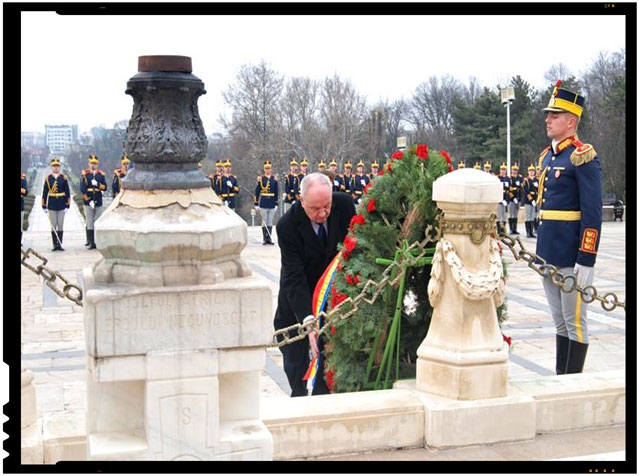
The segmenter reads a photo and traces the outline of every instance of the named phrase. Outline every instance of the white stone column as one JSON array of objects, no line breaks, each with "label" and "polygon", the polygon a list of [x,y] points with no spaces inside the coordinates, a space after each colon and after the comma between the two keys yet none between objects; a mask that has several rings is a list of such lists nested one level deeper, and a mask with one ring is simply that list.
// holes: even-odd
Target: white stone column
[{"label": "white stone column", "polygon": [[499,181],[491,175],[472,169],[463,169],[445,175],[433,183],[433,199],[444,213],[442,237],[437,246],[429,288],[429,298],[434,309],[428,333],[418,350],[417,375],[416,385],[418,390],[453,399],[465,400],[501,397],[506,396],[507,380],[508,348],[502,338],[496,314],[496,304],[502,300],[502,267],[495,241],[488,233],[489,217],[502,197]]}]

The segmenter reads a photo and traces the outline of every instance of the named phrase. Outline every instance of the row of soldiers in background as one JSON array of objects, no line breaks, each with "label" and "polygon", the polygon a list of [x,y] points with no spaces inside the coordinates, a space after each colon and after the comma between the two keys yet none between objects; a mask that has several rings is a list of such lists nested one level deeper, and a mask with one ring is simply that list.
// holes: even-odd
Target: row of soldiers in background
[{"label": "row of soldiers in background", "polygon": [[234,174],[231,173],[231,162],[228,157],[224,162],[220,160],[215,163],[216,171],[208,176],[211,182],[213,190],[221,199],[225,205],[234,210],[236,205],[235,199],[240,190],[237,178]]},{"label": "row of soldiers in background", "polygon": [[[55,157],[50,161],[51,173],[46,176],[43,184],[42,199],[42,207],[50,222],[53,247],[51,251],[65,251],[62,246],[64,234],[64,217],[70,207],[70,189],[68,177],[60,172],[61,162]],[[94,227],[95,221],[101,216],[103,203],[103,194],[107,189],[106,174],[98,168],[99,160],[95,153],[88,156],[88,167],[82,170],[80,182],[80,190],[83,200],[86,222],[86,241],[85,246],[91,249],[96,249]],[[115,170],[112,182],[112,192],[114,198],[122,187],[121,180],[125,177],[130,161],[127,156],[123,155],[120,168]],[[22,196],[27,195],[26,181],[23,174]],[[20,207],[24,210],[23,202]]]}]

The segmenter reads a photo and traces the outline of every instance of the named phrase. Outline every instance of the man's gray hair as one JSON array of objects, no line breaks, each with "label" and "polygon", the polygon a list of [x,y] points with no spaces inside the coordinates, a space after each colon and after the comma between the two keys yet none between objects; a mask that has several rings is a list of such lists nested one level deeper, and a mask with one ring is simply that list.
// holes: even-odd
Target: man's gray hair
[{"label": "man's gray hair", "polygon": [[317,184],[324,184],[330,189],[332,189],[332,184],[328,176],[324,173],[318,172],[314,172],[304,177],[300,184],[300,194],[303,199],[305,197],[308,190],[312,185]]}]

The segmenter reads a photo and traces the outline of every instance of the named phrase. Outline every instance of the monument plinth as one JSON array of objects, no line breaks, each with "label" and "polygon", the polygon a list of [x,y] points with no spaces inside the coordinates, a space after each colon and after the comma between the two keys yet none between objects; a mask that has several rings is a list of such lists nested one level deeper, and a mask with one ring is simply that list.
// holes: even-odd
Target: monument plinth
[{"label": "monument plinth", "polygon": [[247,244],[247,224],[222,203],[197,165],[206,156],[207,142],[198,112],[197,99],[204,91],[204,84],[191,73],[191,58],[170,56],[140,56],[138,73],[128,81],[126,92],[134,98],[133,113],[127,129],[125,151],[135,166],[122,181],[123,189],[96,223],[96,243],[102,258],[92,269],[84,269],[84,318],[88,361],[87,394],[87,458],[97,460],[161,460],[272,459],[272,438],[259,416],[259,379],[272,333],[271,291],[264,281],[254,277],[239,255]]},{"label": "monument plinth", "polygon": [[501,197],[499,180],[489,174],[471,169],[463,169],[446,175],[435,181],[433,187],[433,199],[444,213],[441,223],[442,238],[437,244],[428,292],[430,301],[434,309],[428,333],[417,352],[418,356],[416,385],[419,390],[453,399],[464,400],[501,397],[506,396],[507,380],[508,349],[502,338],[497,319],[496,307],[502,300],[504,289],[501,258],[496,240],[490,236],[495,226],[490,217]]}]

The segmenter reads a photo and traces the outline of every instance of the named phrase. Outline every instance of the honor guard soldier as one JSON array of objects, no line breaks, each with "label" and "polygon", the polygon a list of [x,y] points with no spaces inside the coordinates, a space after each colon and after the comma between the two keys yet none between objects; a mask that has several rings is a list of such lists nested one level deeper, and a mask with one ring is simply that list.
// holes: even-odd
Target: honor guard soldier
[{"label": "honor guard soldier", "polygon": [[535,238],[534,229],[534,224],[536,217],[536,203],[539,183],[537,178],[535,176],[535,167],[533,164],[528,167],[528,175],[524,180],[523,187],[523,191],[525,207],[525,225],[528,238]]},{"label": "honor guard soldier", "polygon": [[518,214],[520,205],[522,201],[522,196],[523,178],[519,173],[519,167],[516,163],[511,166],[511,173],[508,198],[508,214],[509,218],[510,234],[520,234],[517,230]]},{"label": "honor guard soldier", "polygon": [[475,165],[474,163],[473,169],[477,170],[481,170],[482,168],[479,162],[475,162]]},{"label": "honor guard soldier", "polygon": [[114,199],[122,188],[121,180],[126,176],[130,162],[130,159],[124,154],[121,159],[121,167],[114,170],[114,174],[112,182],[112,196]]},{"label": "honor guard soldier", "polygon": [[22,238],[24,218],[24,198],[28,193],[28,186],[26,176],[24,173],[21,173],[21,235],[20,233],[21,242],[22,244]]},{"label": "honor guard soldier", "polygon": [[351,172],[352,172],[352,166],[351,162],[347,160],[344,165],[344,172],[342,176],[343,185],[344,189],[342,191],[351,195],[353,194],[352,185],[352,180],[353,176]]},{"label": "honor guard soldier", "polygon": [[224,172],[221,179],[222,185],[221,196],[223,203],[233,210],[235,210],[235,198],[240,189],[238,184],[237,177],[231,173],[231,162],[229,158],[223,163],[224,167]]},{"label": "honor guard soldier", "polygon": [[344,187],[343,183],[342,178],[338,172],[338,165],[334,158],[330,161],[329,166],[329,171],[331,175],[332,183],[332,192],[344,191]]},{"label": "honor guard soldier", "polygon": [[285,198],[284,202],[285,204],[284,208],[285,212],[289,207],[299,199],[299,190],[300,180],[298,170],[298,162],[292,157],[290,164],[290,172],[285,175]]},{"label": "honor guard soldier", "polygon": [[503,162],[500,166],[498,178],[502,185],[503,194],[502,201],[498,205],[498,210],[497,225],[501,234],[506,234],[506,222],[507,208],[509,196],[509,189],[511,182],[509,178],[506,174],[507,169],[507,165]]},{"label": "honor guard soldier", "polygon": [[323,160],[319,160],[321,161],[318,164],[318,172],[323,173],[325,173],[326,169],[326,165],[324,161]]},{"label": "honor guard soldier", "polygon": [[222,200],[222,187],[223,169],[224,163],[222,160],[218,160],[215,164],[215,172],[209,175],[208,178],[210,179],[212,188],[215,194]]},{"label": "honor guard soldier", "polygon": [[377,160],[374,160],[371,165],[371,172],[369,175],[370,181],[377,179],[379,171],[379,164]]},{"label": "honor guard soldier", "polygon": [[55,156],[50,163],[52,172],[46,176],[43,187],[42,198],[42,207],[44,212],[48,215],[51,227],[51,234],[53,245],[52,251],[65,251],[62,247],[64,217],[70,206],[70,190],[68,180],[66,176],[60,172],[60,162]]},{"label": "honor guard soldier", "polygon": [[466,168],[465,167],[465,161],[463,160],[459,160],[458,165],[458,170]]},{"label": "honor guard soldier", "polygon": [[255,209],[260,212],[262,224],[263,241],[263,245],[273,245],[272,234],[272,228],[274,215],[277,210],[278,188],[278,182],[271,173],[272,169],[272,163],[267,159],[264,163],[264,173],[257,178],[257,183],[255,191],[254,204]]},{"label": "honor guard soldier", "polygon": [[491,163],[490,161],[486,161],[483,166],[484,171],[490,174],[492,174],[491,169]]},{"label": "honor guard soldier", "polygon": [[[540,206],[540,217],[536,253],[549,264],[556,266],[562,276],[573,276],[578,287],[584,288],[592,284],[596,257],[599,244],[602,220],[602,175],[600,161],[592,145],[581,142],[577,136],[577,129],[586,99],[575,92],[562,88],[562,82],[558,80],[548,105],[544,110],[547,134],[552,143],[541,152],[539,159],[541,170],[540,185],[537,202]],[[588,346],[588,335],[586,309],[587,304],[576,290],[566,294],[546,275],[543,279],[543,285],[556,328],[556,374],[582,373]]]},{"label": "honor guard soldier", "polygon": [[91,249],[96,249],[95,239],[94,223],[100,216],[102,212],[102,193],[107,189],[105,173],[98,169],[99,160],[95,154],[91,154],[88,159],[89,167],[83,170],[80,182],[80,189],[82,194],[86,220],[86,229],[87,243],[84,244]]},{"label": "honor guard soldier", "polygon": [[361,203],[364,192],[365,187],[370,183],[370,177],[364,173],[364,165],[363,161],[359,161],[356,169],[356,173],[353,177],[352,182],[352,197],[355,205]]},{"label": "honor guard soldier", "polygon": [[306,157],[304,157],[300,163],[300,168],[299,181],[301,182],[303,178],[307,175],[308,161]]}]

